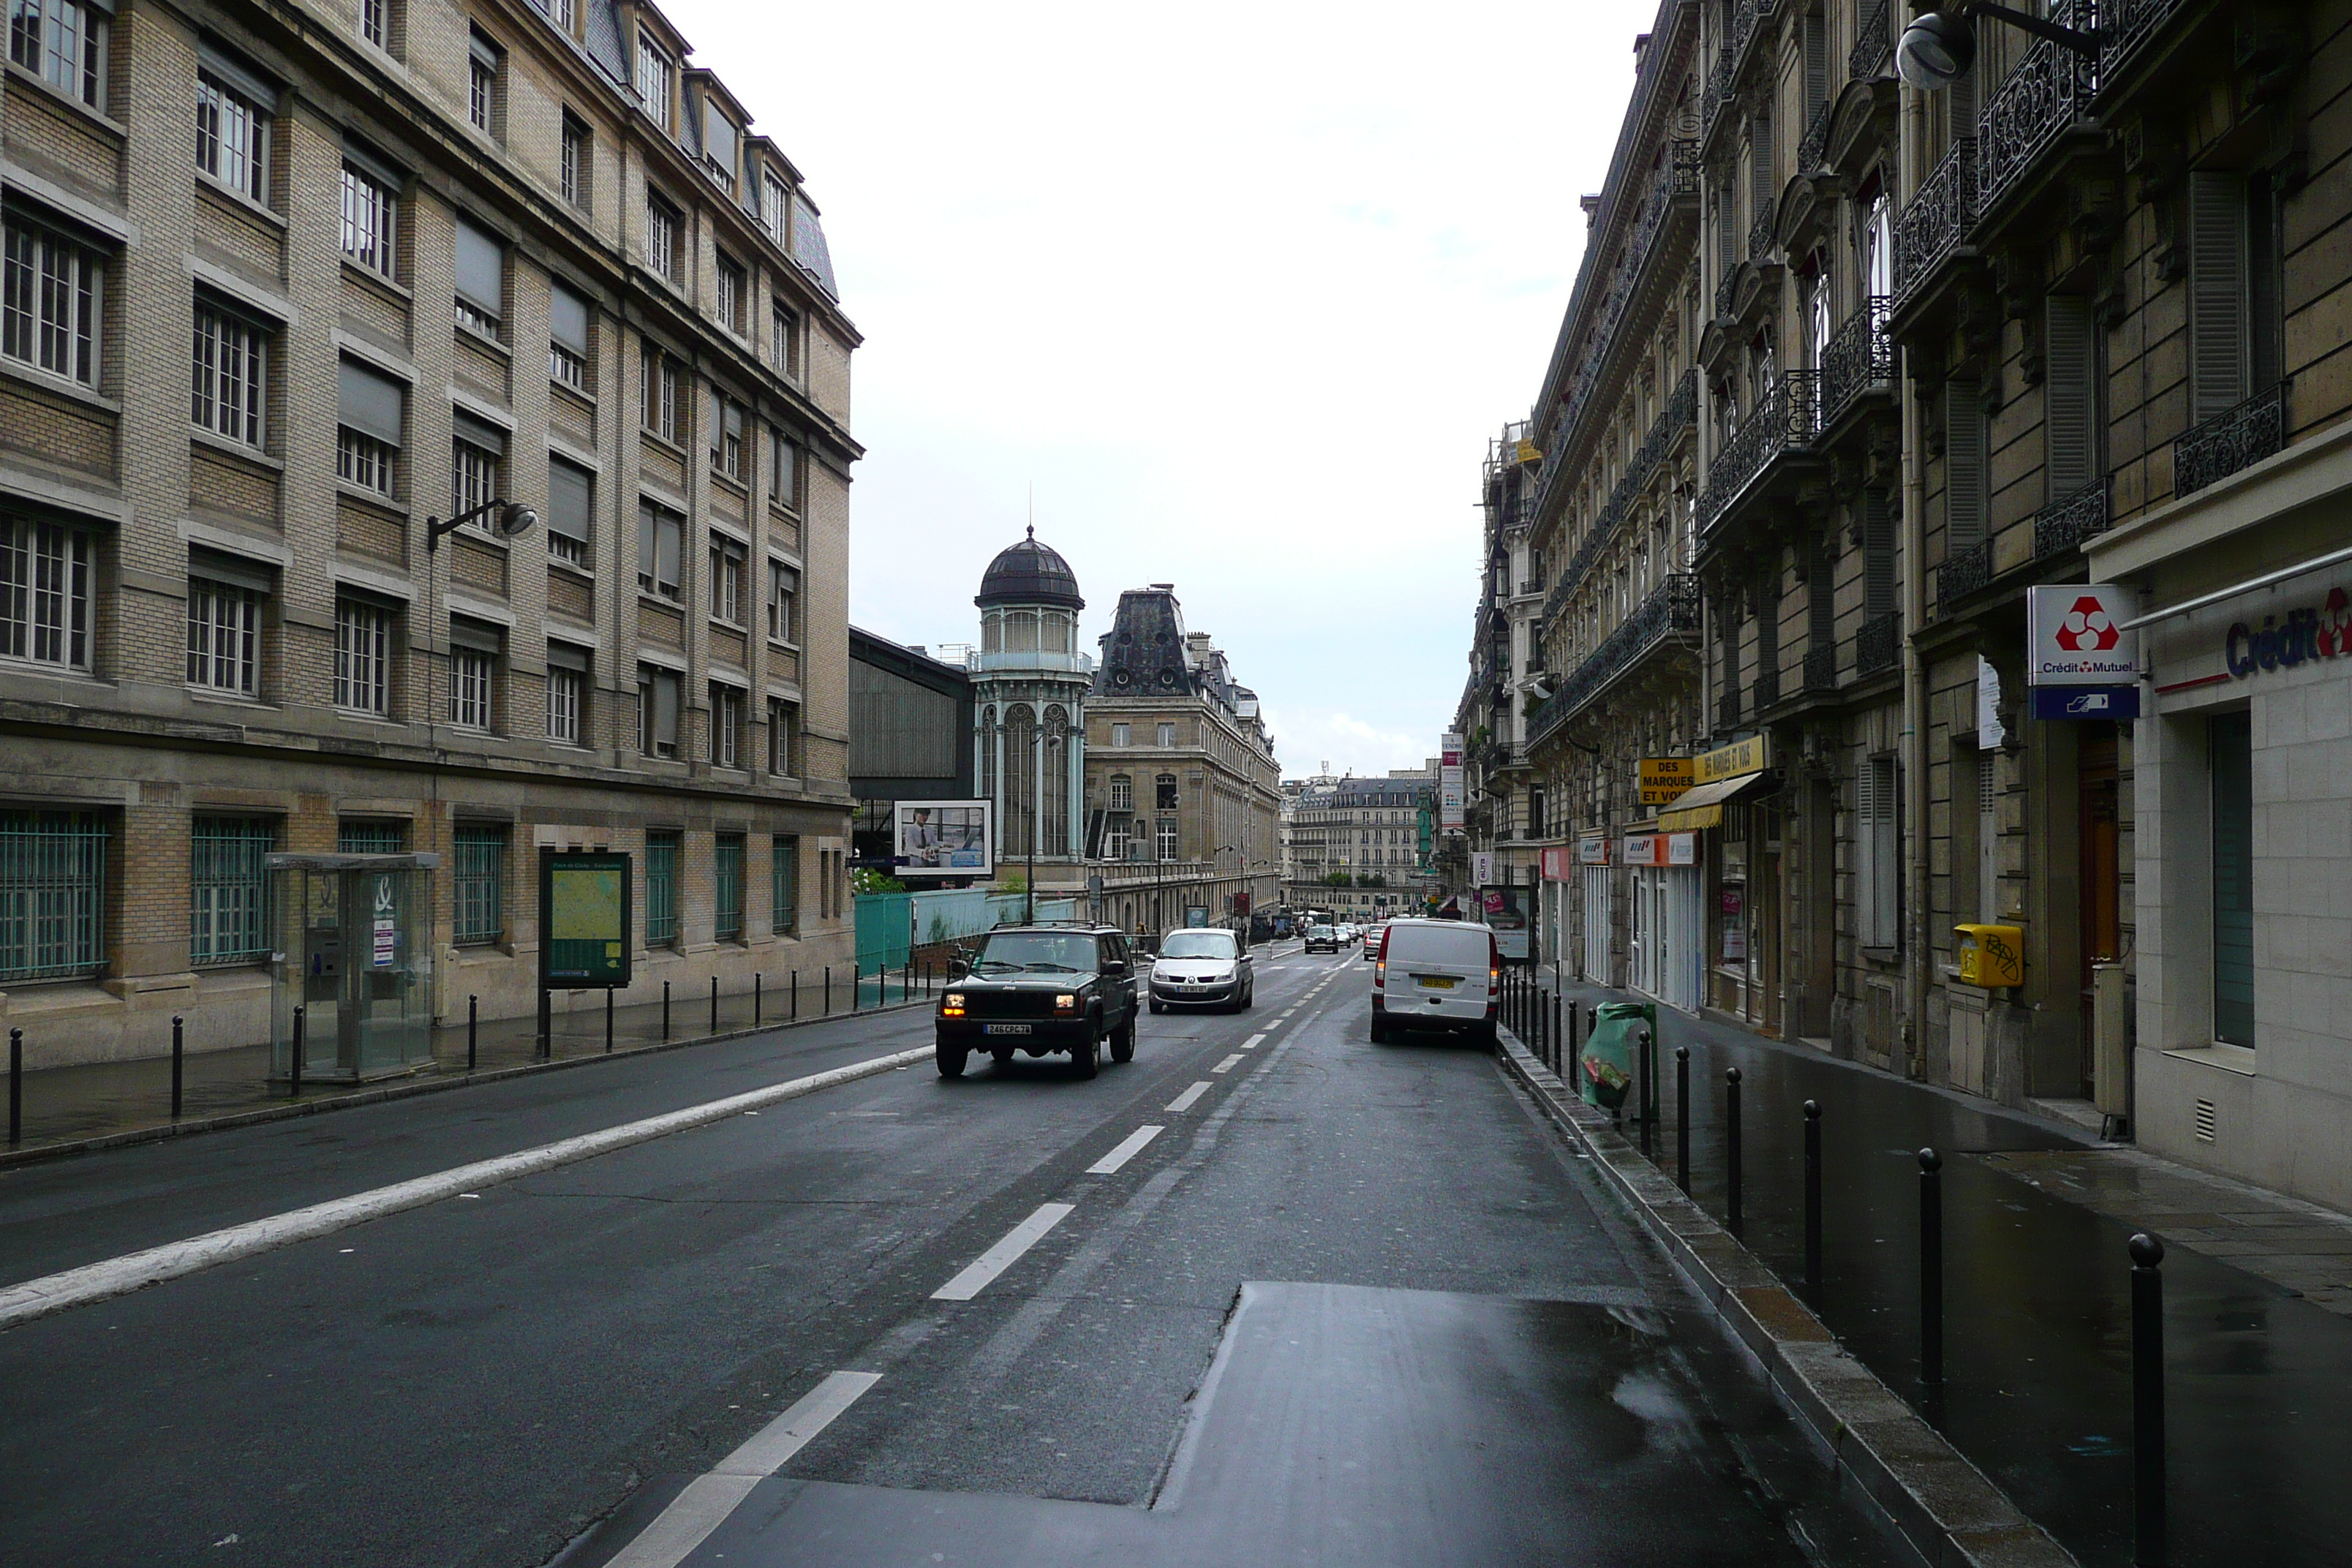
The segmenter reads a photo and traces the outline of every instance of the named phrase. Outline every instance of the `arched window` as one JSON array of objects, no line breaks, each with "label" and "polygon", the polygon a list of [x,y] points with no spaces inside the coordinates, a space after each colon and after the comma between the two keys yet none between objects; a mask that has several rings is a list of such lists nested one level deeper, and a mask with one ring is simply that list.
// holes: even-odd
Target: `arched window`
[{"label": "arched window", "polygon": [[1001,611],[992,609],[984,613],[982,652],[997,652],[1003,649],[1003,616]]},{"label": "arched window", "polygon": [[994,800],[996,782],[996,710],[992,706],[982,710],[977,737],[978,752],[979,795],[983,798]]},{"label": "arched window", "polygon": [[1004,773],[1003,839],[1005,855],[1024,858],[1033,852],[1036,791],[1035,721],[1032,710],[1023,703],[1008,707],[1003,731],[1003,751]]},{"label": "arched window", "polygon": [[1038,853],[1066,856],[1068,852],[1070,815],[1070,763],[1069,724],[1065,708],[1053,704],[1045,710],[1045,742],[1041,761],[1043,797]]},{"label": "arched window", "polygon": [[1038,646],[1037,627],[1039,616],[1033,611],[1014,611],[1010,616],[1008,647],[1013,651],[1034,651]]}]

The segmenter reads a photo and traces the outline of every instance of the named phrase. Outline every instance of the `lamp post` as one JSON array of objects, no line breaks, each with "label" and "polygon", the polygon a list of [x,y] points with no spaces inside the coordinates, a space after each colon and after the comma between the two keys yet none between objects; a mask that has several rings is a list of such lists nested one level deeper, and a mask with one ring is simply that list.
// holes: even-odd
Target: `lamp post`
[{"label": "lamp post", "polygon": [[1980,16],[1999,21],[2095,59],[2102,41],[2100,32],[2073,27],[1986,0],[1961,0],[1955,4],[1918,15],[1903,30],[1895,50],[1897,71],[1903,81],[1917,89],[1931,91],[1948,89],[1969,69],[1977,53],[1974,23]]},{"label": "lamp post", "polygon": [[1041,724],[1034,730],[1029,761],[1034,793],[1030,820],[1026,826],[1027,853],[1025,923],[1034,924],[1035,895],[1034,888],[1036,843],[1043,822],[1044,792],[1045,781],[1038,760],[1047,752],[1059,751],[1061,737],[1046,734]]}]

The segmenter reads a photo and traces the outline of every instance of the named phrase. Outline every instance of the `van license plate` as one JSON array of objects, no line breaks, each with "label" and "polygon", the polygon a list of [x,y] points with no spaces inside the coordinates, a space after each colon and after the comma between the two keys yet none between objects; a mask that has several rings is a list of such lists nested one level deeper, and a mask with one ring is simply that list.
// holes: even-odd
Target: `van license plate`
[{"label": "van license plate", "polygon": [[1452,989],[1457,984],[1456,977],[1438,975],[1420,975],[1415,977],[1423,987],[1440,989]]},{"label": "van license plate", "polygon": [[984,1034],[990,1036],[1029,1036],[1032,1032],[1032,1025],[1024,1024],[989,1024],[984,1026]]}]

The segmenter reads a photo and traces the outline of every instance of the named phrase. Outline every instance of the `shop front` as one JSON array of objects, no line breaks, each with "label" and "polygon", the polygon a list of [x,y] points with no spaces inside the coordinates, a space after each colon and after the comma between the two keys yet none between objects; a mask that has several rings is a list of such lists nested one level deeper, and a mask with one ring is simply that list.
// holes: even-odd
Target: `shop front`
[{"label": "shop front", "polygon": [[1758,734],[1692,758],[1692,784],[1657,819],[1661,837],[1691,836],[1694,882],[1703,888],[1696,920],[1704,937],[1702,1005],[1713,1007],[1765,1034],[1779,1034],[1780,1005],[1778,920],[1781,841],[1779,814],[1770,800],[1780,781],[1771,767],[1768,738]]},{"label": "shop front", "polygon": [[1580,897],[1581,933],[1580,980],[1604,985],[1615,984],[1611,963],[1612,905],[1609,839],[1594,837],[1580,839],[1576,847]]},{"label": "shop front", "polygon": [[1629,986],[1682,1010],[1696,1014],[1703,1003],[1706,949],[1705,891],[1696,832],[1630,833],[1622,839],[1622,858],[1629,872]]}]

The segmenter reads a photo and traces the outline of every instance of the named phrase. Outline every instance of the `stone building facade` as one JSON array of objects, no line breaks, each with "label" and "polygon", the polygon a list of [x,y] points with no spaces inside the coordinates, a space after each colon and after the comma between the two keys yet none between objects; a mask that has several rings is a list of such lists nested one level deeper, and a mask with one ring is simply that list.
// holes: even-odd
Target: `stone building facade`
[{"label": "stone building facade", "polygon": [[1295,910],[1328,908],[1337,918],[1360,923],[1423,911],[1432,879],[1421,837],[1433,801],[1433,777],[1422,770],[1395,770],[1385,777],[1344,777],[1307,783],[1289,804],[1290,861],[1284,877],[1283,903]]},{"label": "stone building facade", "polygon": [[975,601],[982,616],[982,642],[972,660],[976,716],[973,752],[979,795],[994,801],[1000,872],[1034,873],[1037,892],[1060,897],[1084,892],[1086,849],[1081,800],[1087,747],[1086,709],[1096,664],[1078,646],[1078,617],[1086,605],[1074,574],[1060,553],[1036,542],[1032,533],[998,554],[987,568]]},{"label": "stone building facade", "polygon": [[[751,972],[846,963],[846,625],[849,362],[859,335],[841,311],[818,216],[795,169],[653,5],[609,0],[354,0],[180,6],[32,0],[16,7],[0,107],[7,272],[0,376],[0,1007],[39,1064],[161,1051],[179,1014],[196,1050],[267,1039],[273,917],[265,854],[386,848],[436,853],[430,924],[435,1014],[509,1016],[532,1007],[539,934],[532,870],[538,847],[607,847],[636,855],[640,1000],[669,976],[749,989]],[[499,500],[536,511],[536,527],[501,510],[437,539],[427,523]]]}]

